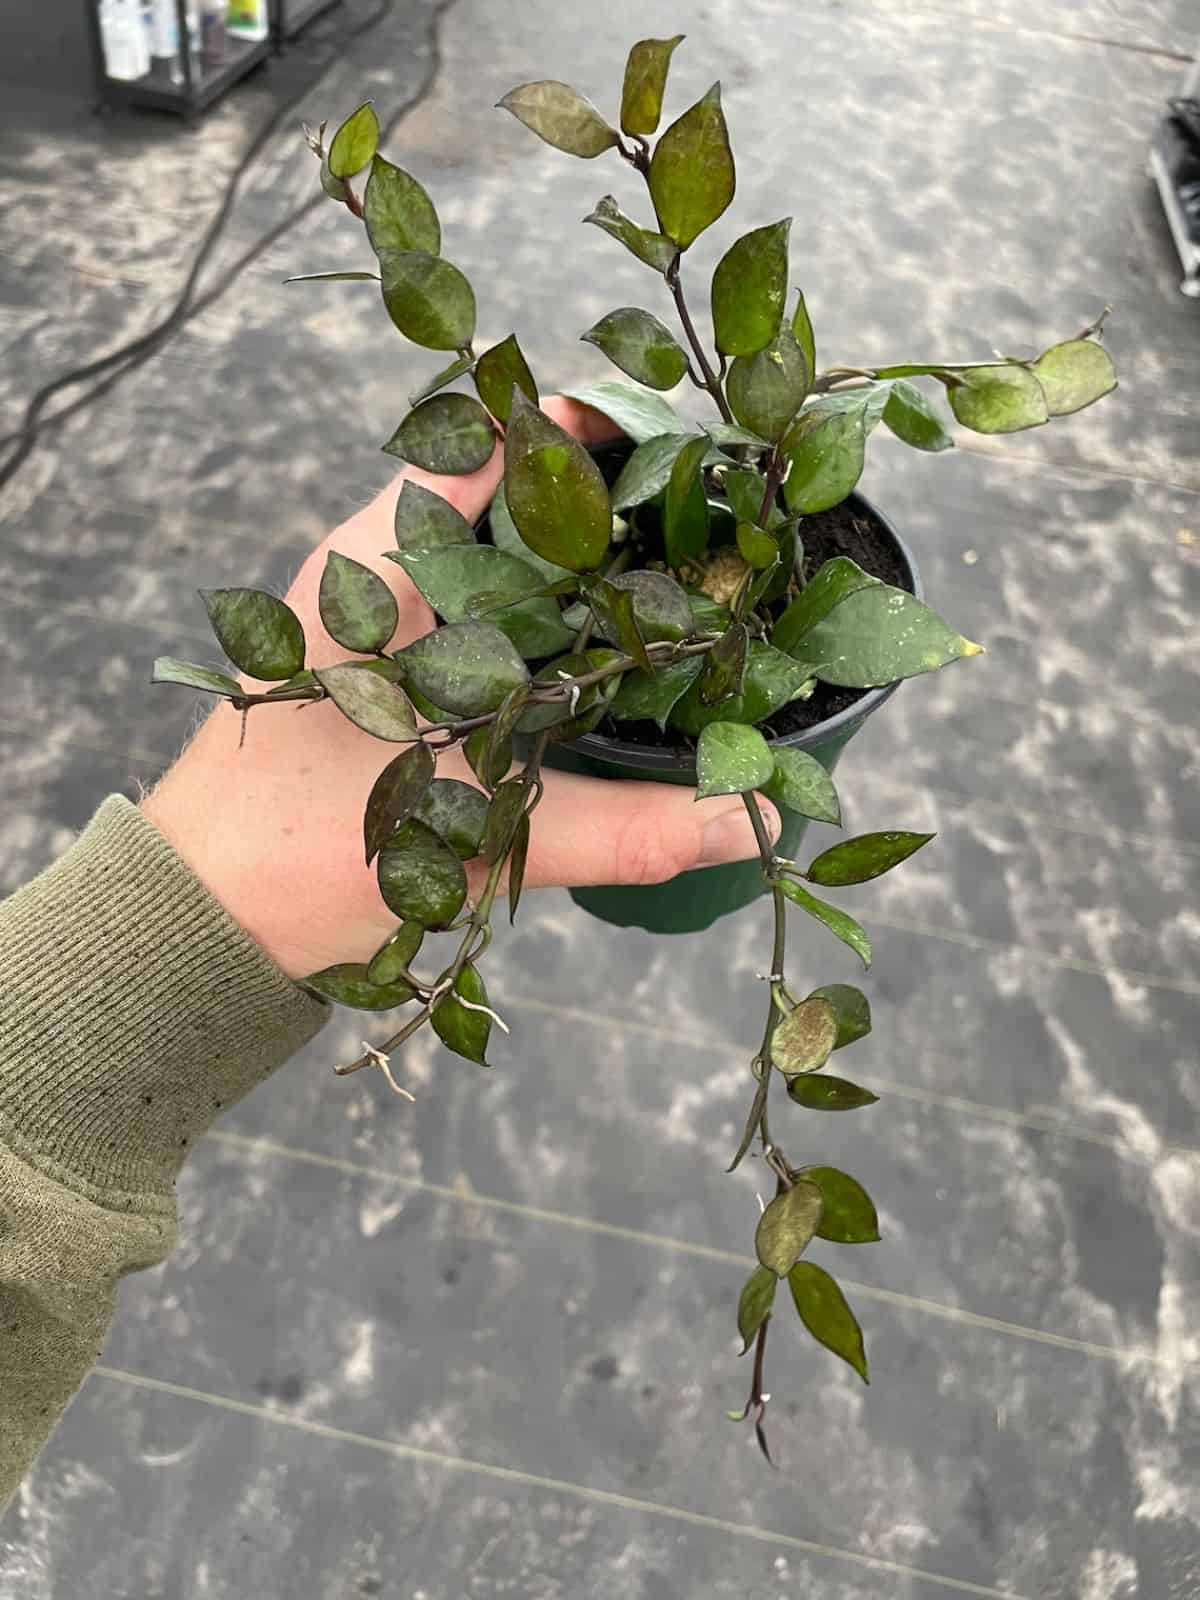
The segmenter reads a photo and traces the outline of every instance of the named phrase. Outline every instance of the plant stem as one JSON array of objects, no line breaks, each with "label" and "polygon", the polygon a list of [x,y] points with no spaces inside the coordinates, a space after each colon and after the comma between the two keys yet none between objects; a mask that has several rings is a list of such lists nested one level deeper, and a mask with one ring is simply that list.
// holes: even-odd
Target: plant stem
[{"label": "plant stem", "polygon": [[726,423],[733,424],[735,420],[730,409],[719,379],[698,336],[687,306],[679,272],[678,257],[668,271],[666,280],[673,297],[684,330],[703,375],[704,383]]},{"label": "plant stem", "polygon": [[[771,1046],[780,1011],[776,996],[783,980],[786,951],[786,909],[785,898],[779,884],[774,850],[759,808],[751,795],[742,796],[755,833],[765,876],[772,889],[774,921],[774,931],[771,964],[768,979],[769,991],[768,1012],[758,1056],[763,1082],[768,1082],[771,1069]],[[761,1107],[758,1123],[764,1154],[773,1148],[768,1121],[768,1096],[760,1093]]]},{"label": "plant stem", "polygon": [[786,471],[786,464],[776,447],[772,452],[769,460],[763,500],[758,516],[758,526],[766,532],[770,512],[774,505],[782,481]]}]

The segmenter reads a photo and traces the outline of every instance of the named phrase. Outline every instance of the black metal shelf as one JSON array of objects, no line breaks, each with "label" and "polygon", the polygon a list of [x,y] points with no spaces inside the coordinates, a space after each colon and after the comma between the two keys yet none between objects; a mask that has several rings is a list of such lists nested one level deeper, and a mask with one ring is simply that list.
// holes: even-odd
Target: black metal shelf
[{"label": "black metal shelf", "polygon": [[343,0],[275,0],[276,19],[275,24],[280,41],[291,40],[315,19],[336,5],[341,4]]},{"label": "black metal shelf", "polygon": [[[202,112],[235,83],[268,59],[274,47],[270,34],[261,40],[250,40],[226,31],[222,61],[209,65],[181,48],[175,74],[169,61],[154,57],[150,70],[136,79],[113,78],[108,72],[99,19],[99,0],[86,0],[97,93],[101,106],[134,105],[155,108],[190,118]],[[184,0],[177,0],[178,38],[185,42],[188,37]]]}]

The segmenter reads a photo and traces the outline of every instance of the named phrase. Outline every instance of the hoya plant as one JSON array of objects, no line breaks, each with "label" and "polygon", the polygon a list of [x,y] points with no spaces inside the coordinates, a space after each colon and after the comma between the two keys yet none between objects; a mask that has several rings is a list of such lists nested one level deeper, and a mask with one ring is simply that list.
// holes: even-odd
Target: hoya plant
[{"label": "hoya plant", "polygon": [[[457,1055],[484,1065],[495,1015],[481,967],[501,886],[514,919],[546,765],[617,771],[640,748],[671,752],[671,777],[694,783],[698,797],[742,794],[760,847],[751,889],[770,896],[773,914],[761,1035],[748,1060],[749,1107],[730,1171],[753,1150],[769,1176],[753,1243],[758,1263],[736,1299],[736,1326],[754,1367],[746,1408],[765,1454],[765,1348],[781,1284],[806,1330],[868,1380],[861,1329],[833,1275],[808,1254],[814,1240],[860,1245],[879,1239],[876,1205],[855,1177],[791,1149],[820,1125],[794,1112],[847,1113],[877,1100],[829,1063],[871,1030],[870,1002],[858,987],[798,979],[788,959],[788,914],[793,908],[871,963],[868,933],[825,894],[881,876],[928,844],[931,834],[895,828],[843,840],[803,862],[794,853],[808,819],[839,826],[842,811],[830,772],[846,731],[898,681],[937,670],[982,650],[918,598],[915,572],[901,551],[885,561],[828,530],[886,526],[855,493],[868,440],[880,423],[913,449],[937,454],[953,444],[939,394],[961,426],[986,435],[1032,428],[1090,405],[1116,386],[1098,322],[1033,358],[906,359],[887,365],[821,364],[804,292],[789,292],[789,218],[764,221],[730,242],[710,281],[711,346],[696,325],[685,289],[687,251],[733,202],[736,170],[717,84],[658,134],[674,38],[641,40],[630,49],[615,124],[567,84],[548,80],[517,86],[499,104],[548,144],[583,161],[614,155],[644,183],[650,205],[641,223],[605,194],[585,219],[641,261],[678,333],[648,309],[618,306],[582,335],[630,379],[573,391],[623,430],[623,443],[592,454],[539,409],[539,386],[515,334],[478,350],[475,294],[463,271],[444,255],[438,213],[419,180],[380,154],[377,114],[364,103],[327,139],[305,129],[325,193],[364,228],[376,267],[304,274],[302,278],[376,281],[385,313],[403,337],[450,360],[415,394],[383,450],[432,474],[471,474],[503,443],[504,478],[489,515],[477,529],[437,494],[408,480],[397,497],[393,559],[438,615],[437,629],[391,652],[398,611],[388,584],[366,566],[331,552],[320,587],[320,619],[347,659],[310,670],[301,622],[275,594],[236,587],[203,594],[215,634],[230,662],[265,688],[252,694],[224,672],[163,657],[153,677],[224,696],[245,718],[249,710],[327,698],[355,725],[394,749],[365,803],[362,846],[397,928],[368,964],[341,963],[306,979],[312,990],[345,1006],[403,1015],[392,1036],[337,1072],[376,1066],[400,1094],[389,1058],[426,1025]],[[662,397],[683,383],[711,405],[711,420],[698,424]],[[767,794],[786,819],[782,841],[773,847],[752,795]],[[437,775],[440,755],[460,746],[477,783]],[[483,890],[471,898],[464,861],[484,862]],[[429,934],[452,936],[435,960],[421,959]],[[703,894],[695,873],[681,905]]]}]

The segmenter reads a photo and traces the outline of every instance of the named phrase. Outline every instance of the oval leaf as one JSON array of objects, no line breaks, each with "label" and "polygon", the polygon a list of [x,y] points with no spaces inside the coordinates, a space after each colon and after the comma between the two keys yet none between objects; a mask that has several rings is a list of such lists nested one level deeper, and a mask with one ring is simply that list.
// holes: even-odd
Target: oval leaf
[{"label": "oval leaf", "polygon": [[618,136],[592,104],[567,84],[556,80],[543,80],[522,85],[510,91],[498,103],[543,140],[557,149],[584,159],[595,158],[618,143]]},{"label": "oval leaf", "polygon": [[653,499],[665,488],[676,459],[688,442],[688,434],[670,433],[651,438],[638,445],[626,462],[611,491],[613,512],[620,512]]},{"label": "oval leaf", "polygon": [[836,1045],[838,1026],[833,1006],[824,997],[810,996],[780,1019],[773,1032],[771,1042],[771,1055],[774,1065],[786,1075],[814,1072],[823,1066]]},{"label": "oval leaf", "polygon": [[723,214],[735,196],[735,167],[722,108],[720,84],[716,82],[707,94],[667,129],[657,143],[649,166],[648,185],[662,232],[684,249]]},{"label": "oval leaf", "polygon": [[871,1032],[871,1012],[867,996],[853,985],[833,984],[813,990],[813,994],[827,1000],[833,1008],[837,1022],[837,1037],[834,1050],[844,1048]]},{"label": "oval leaf", "polygon": [[784,484],[784,496],[792,513],[810,515],[829,509],[843,501],[859,481],[865,464],[866,427],[865,420],[866,400],[853,408],[825,408],[819,404],[805,411],[789,428],[780,448],[788,459],[789,469]]},{"label": "oval leaf", "polygon": [[844,1111],[866,1107],[877,1102],[878,1096],[865,1089],[846,1080],[823,1073],[793,1076],[788,1079],[787,1091],[790,1098],[804,1108],[825,1111]]},{"label": "oval leaf", "polygon": [[151,680],[155,683],[173,683],[217,694],[240,696],[244,691],[234,678],[218,670],[191,663],[175,658],[163,656],[155,659]]},{"label": "oval leaf", "polygon": [[400,825],[379,854],[377,862],[377,875],[381,895],[390,910],[405,921],[414,921],[428,928],[442,928],[454,920],[466,899],[467,883],[464,867],[454,850],[425,823],[410,817]]},{"label": "oval leaf", "polygon": [[408,970],[419,951],[425,935],[425,929],[418,923],[403,923],[392,937],[376,952],[367,968],[367,975],[370,982],[376,985],[385,985],[401,979],[404,972]]},{"label": "oval leaf", "polygon": [[484,353],[476,363],[474,379],[480,398],[489,411],[502,423],[508,422],[511,409],[513,384],[518,386],[532,405],[537,406],[539,401],[538,389],[515,335],[511,333],[507,338]]},{"label": "oval leaf", "polygon": [[612,530],[612,515],[607,486],[599,469],[582,445],[532,404],[517,389],[505,441],[505,495],[508,509],[524,543],[544,558],[572,571],[586,571],[599,567],[608,549]]},{"label": "oval leaf", "polygon": [[259,680],[270,681],[290,678],[304,667],[305,639],[301,621],[285,602],[266,592],[244,588],[232,588],[200,592],[215,634],[227,656],[244,673]]},{"label": "oval leaf", "polygon": [[416,712],[404,691],[378,674],[351,663],[315,669],[315,676],[338,709],[358,727],[380,739],[397,742],[417,739]]},{"label": "oval leaf", "polygon": [[780,617],[771,630],[771,643],[782,651],[793,655],[804,648],[803,642],[808,632],[848,595],[880,580],[867,573],[848,557],[837,557],[825,562],[801,592]]},{"label": "oval leaf", "polygon": [[674,462],[668,480],[663,512],[664,540],[668,564],[676,568],[702,555],[707,545],[709,530],[709,507],[703,481],[703,463],[712,443],[705,433],[685,443]]},{"label": "oval leaf", "polygon": [[849,1364],[866,1383],[868,1379],[868,1369],[861,1330],[837,1283],[827,1272],[810,1262],[797,1263],[788,1275],[792,1296],[801,1321],[815,1339]]},{"label": "oval leaf", "polygon": [[320,584],[319,608],[322,624],[330,637],[347,649],[366,654],[374,652],[386,646],[398,626],[398,607],[390,588],[373,570],[335,551],[329,551]]},{"label": "oval leaf", "polygon": [[697,755],[698,799],[716,795],[748,792],[759,788],[770,778],[774,764],[770,749],[761,733],[755,727],[717,721],[706,726],[700,734]]},{"label": "oval leaf", "polygon": [[441,496],[407,478],[401,485],[394,516],[396,544],[402,550],[427,548],[451,544],[472,544],[476,543],[474,531],[460,512]]},{"label": "oval leaf", "polygon": [[377,154],[373,158],[363,198],[364,220],[370,244],[377,255],[387,251],[418,251],[433,255],[440,254],[441,230],[435,207],[422,185],[408,173]]},{"label": "oval leaf", "polygon": [[816,1185],[801,1179],[770,1202],[760,1218],[755,1235],[755,1249],[760,1264],[780,1278],[786,1275],[814,1237],[821,1218],[821,1192]]},{"label": "oval leaf", "polygon": [[472,342],[476,323],[476,302],[469,282],[459,269],[440,256],[418,251],[388,251],[380,256],[383,301],[395,326],[413,342],[434,350],[461,350]]},{"label": "oval leaf", "polygon": [[749,522],[739,522],[736,529],[737,548],[746,562],[756,570],[763,571],[773,567],[780,559],[779,546],[771,536]]},{"label": "oval leaf", "polygon": [[620,118],[621,130],[630,135],[650,135],[657,130],[661,116],[662,104],[671,56],[685,36],[678,35],[668,39],[648,39],[639,41],[633,45],[628,55],[623,82]]},{"label": "oval leaf", "polygon": [[959,422],[973,431],[985,434],[1008,433],[1022,430],[1045,423],[1050,415],[1045,394],[1037,378],[1026,367],[1014,363],[979,366],[954,373],[952,378],[942,378],[947,383],[950,406]]},{"label": "oval leaf", "polygon": [[759,436],[773,442],[779,439],[800,408],[809,389],[812,377],[800,347],[789,328],[780,330],[769,344],[754,355],[737,357],[730,366],[726,382],[726,394],[735,418]]},{"label": "oval leaf", "polygon": [[862,835],[837,844],[816,857],[807,870],[806,876],[811,882],[828,887],[844,886],[866,882],[889,871],[934,838],[934,834],[899,831],[884,831]]},{"label": "oval leaf", "polygon": [[609,313],[582,336],[582,341],[594,344],[616,365],[638,381],[656,390],[671,390],[681,381],[688,368],[687,356],[670,331],[657,317],[639,308],[624,307]]},{"label": "oval leaf", "polygon": [[980,654],[982,648],[950,628],[940,616],[904,590],[880,583],[859,588],[841,600],[803,639],[804,656],[816,663],[815,672],[824,682],[858,688],[878,686],[938,669],[955,660]]},{"label": "oval leaf", "polygon": [[421,741],[394,758],[380,773],[368,799],[364,815],[365,860],[368,866],[401,822],[413,815],[433,780],[436,764],[433,752]]},{"label": "oval leaf", "polygon": [[741,693],[717,706],[703,704],[696,684],[680,699],[671,716],[671,724],[695,738],[710,722],[719,721],[754,724],[760,723],[791,700],[802,697],[814,680],[812,667],[759,641],[752,641],[748,649],[746,670]]},{"label": "oval leaf", "polygon": [[667,574],[651,571],[636,571],[619,574],[608,580],[613,587],[628,591],[632,596],[634,617],[645,642],[679,642],[691,636],[696,630],[690,604],[684,589]]},{"label": "oval leaf", "polygon": [[368,1011],[385,1011],[402,1005],[414,998],[414,990],[400,979],[387,984],[376,984],[368,977],[368,966],[358,963],[341,963],[313,974],[303,980],[304,985],[332,1001],[345,1006]]},{"label": "oval leaf", "polygon": [[455,981],[453,992],[445,997],[432,1012],[431,1023],[442,1042],[455,1053],[478,1064],[487,1066],[486,1051],[492,1025],[491,1018],[487,1013],[471,1009],[459,1003],[459,998],[469,1001],[474,1006],[487,1005],[487,992],[483,981],[473,964],[468,963]]},{"label": "oval leaf", "polygon": [[471,859],[479,853],[488,811],[488,798],[480,790],[460,780],[436,778],[427,788],[414,812],[417,818],[424,822],[448,844],[462,860]]},{"label": "oval leaf", "polygon": [[678,247],[663,234],[642,228],[624,214],[613,196],[604,196],[596,205],[592,213],[582,220],[599,227],[621,242],[640,260],[665,276],[678,256]]},{"label": "oval leaf", "polygon": [[737,1315],[738,1330],[743,1342],[742,1354],[746,1353],[754,1341],[761,1326],[771,1313],[778,1281],[776,1273],[760,1265],[750,1276],[743,1287],[739,1300]]},{"label": "oval leaf", "polygon": [[737,240],[721,259],[713,275],[711,291],[712,316],[717,350],[728,356],[752,356],[772,342],[781,326],[785,307],[788,270],[788,242],[792,218],[786,219],[754,230]]},{"label": "oval leaf", "polygon": [[633,595],[626,589],[617,587],[600,577],[588,586],[587,599],[597,619],[601,636],[620,647],[643,670],[650,672],[653,667],[635,616]]},{"label": "oval leaf", "polygon": [[1033,364],[1033,372],[1042,388],[1050,415],[1059,416],[1073,413],[1094,403],[1117,386],[1116,372],[1108,352],[1094,340],[1085,338],[1068,341],[1051,347]]},{"label": "oval leaf", "polygon": [[410,411],[392,437],[383,447],[386,452],[434,474],[462,475],[476,471],[490,460],[495,444],[495,435],[490,417],[478,401],[469,396],[456,393],[443,393],[424,401]]},{"label": "oval leaf", "polygon": [[618,691],[610,706],[610,715],[617,720],[652,720],[665,730],[672,708],[704,670],[703,658],[688,657],[658,668],[652,673],[632,671],[623,675]]},{"label": "oval leaf", "polygon": [[660,395],[646,392],[612,380],[602,380],[593,384],[563,391],[567,397],[594,408],[606,416],[623,432],[638,443],[668,433],[689,434],[691,427]]},{"label": "oval leaf", "polygon": [[329,171],[333,178],[343,180],[353,177],[371,162],[376,152],[380,134],[378,119],[372,104],[368,102],[362,105],[339,127],[330,145],[327,159]]},{"label": "oval leaf", "polygon": [[466,718],[495,711],[512,691],[530,683],[528,668],[509,639],[492,623],[473,621],[445,626],[419,638],[397,655],[406,677],[421,694],[446,711]]},{"label": "oval leaf", "polygon": [[865,968],[869,967],[871,959],[871,946],[865,931],[855,919],[836,907],[824,902],[813,896],[800,885],[789,878],[783,878],[779,885],[786,896],[815,919],[821,922],[839,939],[858,954]]},{"label": "oval leaf", "polygon": [[[425,549],[398,551],[395,557],[433,609],[448,622],[466,621],[475,614],[471,606],[478,597],[486,595],[489,606],[498,607],[503,601],[518,601],[538,593],[544,586],[544,578],[536,568],[519,558],[492,547],[473,544],[454,544]],[[497,615],[488,618],[502,628],[501,616]]]},{"label": "oval leaf", "polygon": [[934,405],[916,386],[906,380],[897,380],[891,387],[883,412],[883,421],[897,437],[914,448],[930,452],[939,452],[953,447],[953,440]]},{"label": "oval leaf", "polygon": [[841,821],[840,805],[832,778],[816,758],[804,751],[778,746],[773,749],[774,769],[771,779],[763,787],[763,792],[774,802],[813,820],[839,825]]},{"label": "oval leaf", "polygon": [[821,1221],[816,1235],[831,1242],[848,1243],[877,1242],[880,1238],[876,1208],[864,1188],[851,1176],[833,1167],[813,1167],[804,1169],[802,1176],[821,1190],[823,1206]]},{"label": "oval leaf", "polygon": [[508,510],[503,480],[498,487],[489,510],[488,520],[493,541],[496,547],[537,568],[549,585],[575,576],[563,567],[546,560],[531,549],[522,539]]}]

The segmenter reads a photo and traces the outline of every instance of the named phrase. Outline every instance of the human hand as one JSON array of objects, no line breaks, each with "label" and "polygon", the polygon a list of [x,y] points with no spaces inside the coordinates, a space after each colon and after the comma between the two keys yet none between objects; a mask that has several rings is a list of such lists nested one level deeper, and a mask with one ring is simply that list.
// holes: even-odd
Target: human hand
[{"label": "human hand", "polygon": [[[252,708],[241,749],[241,714],[222,700],[160,783],[141,801],[141,809],[221,903],[287,973],[297,979],[339,962],[368,960],[397,925],[362,857],[362,816],[371,787],[396,750],[355,727],[328,701]],[[661,882],[693,867],[749,858],[758,851],[741,796],[695,801],[693,789],[657,783],[591,779],[545,770],[545,792],[535,815],[525,878],[527,887]],[[398,565],[381,557],[394,543],[393,514],[401,483],[408,477],[443,496],[472,522],[487,508],[503,473],[500,447],[486,466],[468,477],[435,477],[410,467],[314,549],[285,597],[306,630],[308,667],[328,666],[350,654],[326,634],[319,619],[318,590],[329,550],[336,550],[379,572],[397,597],[400,620],[390,648],[400,648],[434,626],[434,615]],[[585,443],[599,442],[616,431],[600,413],[556,396],[543,408]],[[439,755],[438,775],[475,781],[459,751]],[[758,800],[772,838],[778,835],[778,818],[768,801]],[[244,688],[259,694],[265,685],[242,677]],[[467,867],[473,890],[480,886],[476,865]]]}]

